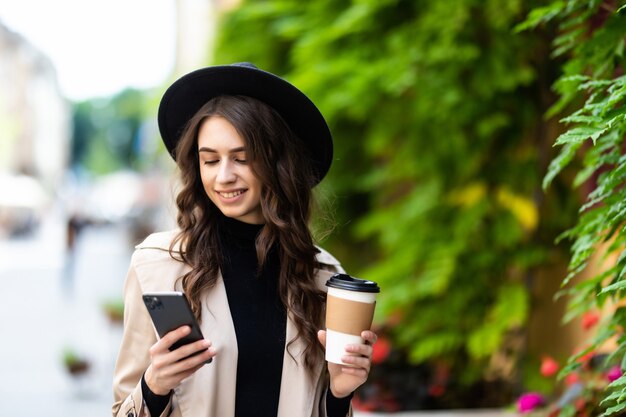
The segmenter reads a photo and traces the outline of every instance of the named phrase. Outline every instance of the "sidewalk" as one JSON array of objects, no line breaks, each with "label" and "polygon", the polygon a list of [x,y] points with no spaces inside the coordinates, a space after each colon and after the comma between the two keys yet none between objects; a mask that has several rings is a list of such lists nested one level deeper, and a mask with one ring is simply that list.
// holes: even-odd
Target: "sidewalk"
[{"label": "sidewalk", "polygon": [[[0,333],[4,342],[0,352],[0,415],[33,417],[110,416],[112,371],[121,336],[121,326],[109,323],[102,310],[102,303],[121,296],[122,287],[130,257],[130,249],[124,227],[86,228],[77,242],[73,266],[65,255],[65,227],[53,218],[49,218],[37,236],[20,240],[0,241],[0,281],[4,296],[0,305]],[[89,373],[77,380],[69,376],[63,365],[63,353],[68,347],[89,359],[91,366]]]}]

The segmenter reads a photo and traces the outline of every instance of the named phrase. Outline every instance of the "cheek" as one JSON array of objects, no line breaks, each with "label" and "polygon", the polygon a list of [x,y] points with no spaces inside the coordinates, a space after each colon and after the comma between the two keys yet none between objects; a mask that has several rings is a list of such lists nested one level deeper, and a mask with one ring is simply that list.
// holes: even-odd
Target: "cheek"
[{"label": "cheek", "polygon": [[261,182],[255,177],[251,177],[249,184],[253,191],[256,198],[260,198],[262,187],[263,187]]},{"label": "cheek", "polygon": [[201,165],[200,164],[199,171],[199,177],[202,184],[207,184],[208,181],[210,177],[206,167]]},{"label": "cheek", "polygon": [[255,188],[255,189],[260,190],[262,186],[262,182],[259,178],[259,176],[255,171],[250,168],[247,172],[246,174],[248,183]]},{"label": "cheek", "polygon": [[258,184],[258,188],[256,190],[254,198],[257,205],[259,205],[261,204],[262,188],[261,184]]},{"label": "cheek", "polygon": [[208,196],[209,193],[210,188],[211,190],[210,181],[210,177],[203,171],[205,170],[200,169],[200,174],[199,179],[203,189]]}]

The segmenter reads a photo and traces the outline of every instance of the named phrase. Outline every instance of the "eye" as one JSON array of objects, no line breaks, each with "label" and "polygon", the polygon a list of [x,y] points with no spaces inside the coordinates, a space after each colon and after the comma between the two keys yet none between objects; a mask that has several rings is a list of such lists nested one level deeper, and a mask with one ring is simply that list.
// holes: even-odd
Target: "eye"
[{"label": "eye", "polygon": [[243,158],[235,158],[235,162],[242,164],[246,164],[247,162],[247,160]]},{"label": "eye", "polygon": [[208,161],[203,161],[203,165],[214,165],[218,163],[220,161],[218,160],[206,160]]}]

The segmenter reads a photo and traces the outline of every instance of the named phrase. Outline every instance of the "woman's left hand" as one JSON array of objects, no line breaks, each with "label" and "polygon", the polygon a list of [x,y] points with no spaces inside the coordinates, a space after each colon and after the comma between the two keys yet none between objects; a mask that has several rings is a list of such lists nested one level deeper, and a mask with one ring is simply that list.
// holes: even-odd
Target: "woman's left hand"
[{"label": "woman's left hand", "polygon": [[[353,344],[347,345],[345,349],[348,354],[342,356],[342,361],[353,366],[347,366],[328,362],[328,368],[330,376],[330,388],[333,395],[337,398],[342,398],[348,396],[367,380],[371,366],[371,358],[373,350],[373,345],[377,339],[377,335],[373,332],[369,330],[361,332],[361,336],[366,342],[362,344]],[[318,333],[318,338],[321,344],[325,347],[326,343],[326,331],[320,330]]]}]

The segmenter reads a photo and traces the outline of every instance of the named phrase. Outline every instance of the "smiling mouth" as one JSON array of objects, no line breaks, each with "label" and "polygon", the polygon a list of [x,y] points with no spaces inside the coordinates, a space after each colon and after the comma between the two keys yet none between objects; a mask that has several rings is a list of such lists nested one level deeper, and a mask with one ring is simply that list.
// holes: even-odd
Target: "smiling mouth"
[{"label": "smiling mouth", "polygon": [[215,191],[221,196],[227,198],[233,198],[238,196],[244,193],[247,190],[236,190],[238,191],[229,192],[225,192]]}]

